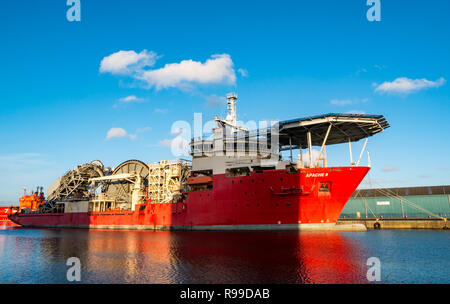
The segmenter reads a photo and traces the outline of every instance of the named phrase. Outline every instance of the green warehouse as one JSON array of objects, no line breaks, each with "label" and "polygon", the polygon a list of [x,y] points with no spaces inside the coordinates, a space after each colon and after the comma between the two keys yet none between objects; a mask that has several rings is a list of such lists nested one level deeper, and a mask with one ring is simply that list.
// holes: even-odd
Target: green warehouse
[{"label": "green warehouse", "polygon": [[392,188],[364,189],[357,189],[345,206],[340,216],[340,219],[373,219],[377,218],[386,219],[421,219],[432,218],[438,216],[444,218],[450,218],[450,185],[445,186],[435,186]]}]

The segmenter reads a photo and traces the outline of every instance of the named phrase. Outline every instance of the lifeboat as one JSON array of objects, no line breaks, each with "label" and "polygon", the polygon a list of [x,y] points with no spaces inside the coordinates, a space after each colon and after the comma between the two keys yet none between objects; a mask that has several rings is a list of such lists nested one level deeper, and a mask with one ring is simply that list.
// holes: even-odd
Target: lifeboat
[{"label": "lifeboat", "polygon": [[213,183],[213,180],[211,176],[198,176],[194,177],[189,177],[187,183],[189,185],[208,185]]}]

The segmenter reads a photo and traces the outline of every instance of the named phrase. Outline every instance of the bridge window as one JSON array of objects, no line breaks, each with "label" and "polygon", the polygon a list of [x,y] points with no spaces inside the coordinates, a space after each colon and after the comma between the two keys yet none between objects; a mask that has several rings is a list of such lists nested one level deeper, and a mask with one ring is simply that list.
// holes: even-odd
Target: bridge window
[{"label": "bridge window", "polygon": [[228,177],[245,176],[250,176],[250,171],[249,167],[241,167],[239,168],[234,168],[226,169],[226,176]]},{"label": "bridge window", "polygon": [[275,170],[275,166],[264,167],[258,166],[252,166],[253,170],[257,173],[262,173],[263,171],[270,170]]},{"label": "bridge window", "polygon": [[213,185],[211,184],[201,184],[199,185],[189,185],[188,190],[189,191],[200,191],[211,190],[213,189]]}]

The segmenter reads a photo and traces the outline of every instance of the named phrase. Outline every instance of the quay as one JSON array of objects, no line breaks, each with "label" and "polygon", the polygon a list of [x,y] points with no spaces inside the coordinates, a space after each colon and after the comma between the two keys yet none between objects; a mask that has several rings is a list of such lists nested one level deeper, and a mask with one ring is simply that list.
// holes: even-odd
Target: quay
[{"label": "quay", "polygon": [[391,188],[361,189],[357,189],[350,198],[343,210],[338,220],[337,224],[359,224],[363,225],[368,229],[446,229],[450,228],[448,221],[450,217],[450,185],[443,186],[434,186]]}]

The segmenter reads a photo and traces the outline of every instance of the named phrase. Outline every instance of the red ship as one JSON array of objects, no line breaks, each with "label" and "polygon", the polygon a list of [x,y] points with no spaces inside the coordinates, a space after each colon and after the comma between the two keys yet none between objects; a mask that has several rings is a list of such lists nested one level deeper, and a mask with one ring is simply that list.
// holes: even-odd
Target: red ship
[{"label": "red ship", "polygon": [[0,228],[2,228],[12,226],[18,226],[18,225],[11,221],[8,217],[9,215],[14,213],[18,211],[16,210],[14,210],[13,207],[8,207],[0,206]]},{"label": "red ship", "polygon": [[44,192],[42,192],[43,188],[42,187],[38,187],[36,192],[32,192],[29,196],[25,188],[24,194],[19,200],[19,206],[0,207],[0,227],[19,226],[10,220],[7,216],[15,214],[19,212],[23,209],[28,212],[31,211],[37,211],[39,206],[45,202]]},{"label": "red ship", "polygon": [[[389,125],[382,115],[350,114],[329,114],[274,123],[267,127],[249,131],[236,123],[236,95],[230,93],[227,97],[228,114],[225,119],[215,118],[217,125],[209,139],[193,138],[190,143],[192,163],[183,160],[148,164],[135,160],[126,161],[113,169],[105,168],[99,160],[76,167],[57,180],[49,189],[47,200],[37,211],[21,209],[20,214],[8,215],[13,222],[28,227],[64,227],[77,228],[191,230],[315,230],[365,230],[364,226],[335,224],[345,204],[371,168],[359,165],[369,137],[385,130]],[[350,154],[350,166],[327,167],[326,146],[348,143]],[[353,161],[351,143],[365,139],[359,158]],[[289,159],[282,160],[281,151],[289,151]],[[318,156],[314,157],[312,146],[320,147]],[[291,152],[299,149],[298,159],[294,161]],[[305,156],[302,149],[309,149]]]}]

